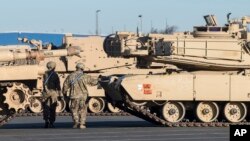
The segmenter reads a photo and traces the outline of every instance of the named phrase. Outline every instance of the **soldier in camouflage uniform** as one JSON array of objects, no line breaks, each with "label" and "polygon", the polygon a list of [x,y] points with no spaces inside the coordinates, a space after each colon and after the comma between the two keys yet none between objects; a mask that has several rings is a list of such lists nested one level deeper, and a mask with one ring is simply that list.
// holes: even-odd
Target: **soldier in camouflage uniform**
[{"label": "soldier in camouflage uniform", "polygon": [[56,117],[56,109],[58,97],[59,95],[61,98],[61,92],[60,81],[58,75],[55,71],[56,63],[51,61],[47,63],[47,70],[44,75],[44,81],[43,85],[44,89],[43,94],[44,101],[43,102],[43,117],[45,121],[45,128],[54,128],[54,124]]},{"label": "soldier in camouflage uniform", "polygon": [[95,85],[97,84],[97,80],[92,79],[91,76],[87,75],[83,73],[84,66],[82,63],[78,63],[76,66],[76,71],[70,74],[66,79],[64,83],[63,90],[64,95],[66,95],[69,90],[69,97],[71,102],[70,109],[72,113],[72,117],[74,122],[73,128],[78,128],[82,129],[86,128],[85,124],[87,112],[87,107],[86,103],[88,95],[88,91],[86,85],[87,84],[91,85]]}]

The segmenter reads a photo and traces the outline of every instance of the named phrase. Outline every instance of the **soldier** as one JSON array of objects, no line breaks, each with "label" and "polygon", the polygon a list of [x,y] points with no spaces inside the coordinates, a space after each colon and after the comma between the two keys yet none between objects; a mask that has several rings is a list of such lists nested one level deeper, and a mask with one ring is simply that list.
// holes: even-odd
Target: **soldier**
[{"label": "soldier", "polygon": [[74,122],[73,128],[77,128],[84,129],[86,128],[85,124],[87,112],[87,107],[86,103],[88,95],[88,91],[86,85],[86,84],[95,85],[97,84],[97,80],[92,79],[91,76],[87,75],[83,73],[84,67],[85,66],[81,63],[78,63],[76,66],[76,71],[70,74],[66,79],[64,83],[63,90],[64,95],[66,95],[68,90],[69,90],[69,97],[71,102],[70,109],[72,113],[72,117]]},{"label": "soldier", "polygon": [[56,63],[51,61],[47,63],[47,70],[44,75],[44,81],[43,85],[44,89],[43,94],[44,99],[43,104],[43,117],[45,121],[45,125],[44,128],[54,128],[54,124],[56,117],[56,109],[58,97],[59,95],[61,98],[61,92],[60,81],[58,75],[55,71]]}]

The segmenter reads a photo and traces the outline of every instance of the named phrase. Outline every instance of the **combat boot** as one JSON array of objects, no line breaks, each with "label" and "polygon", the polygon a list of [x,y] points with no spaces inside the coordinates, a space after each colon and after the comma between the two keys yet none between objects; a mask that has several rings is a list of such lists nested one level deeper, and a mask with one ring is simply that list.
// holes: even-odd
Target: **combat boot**
[{"label": "combat boot", "polygon": [[49,122],[45,122],[44,128],[49,128]]},{"label": "combat boot", "polygon": [[80,124],[79,128],[81,129],[85,129],[87,127],[83,124]]},{"label": "combat boot", "polygon": [[50,128],[55,128],[54,123],[52,121],[49,125]]},{"label": "combat boot", "polygon": [[78,125],[78,123],[74,123],[73,127],[74,129],[78,128],[79,123]]}]

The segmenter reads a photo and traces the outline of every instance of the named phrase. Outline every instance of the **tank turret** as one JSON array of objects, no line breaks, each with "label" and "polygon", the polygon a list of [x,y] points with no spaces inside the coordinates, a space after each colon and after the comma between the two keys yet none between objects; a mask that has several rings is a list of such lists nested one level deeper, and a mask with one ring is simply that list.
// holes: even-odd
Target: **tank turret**
[{"label": "tank turret", "polygon": [[214,15],[208,15],[204,17],[207,26],[195,26],[193,32],[183,32],[170,34],[150,34],[141,37],[134,33],[130,33],[118,32],[114,35],[107,38],[104,47],[104,49],[109,56],[118,57],[139,57],[152,62],[156,62],[174,65],[182,69],[195,70],[235,70],[250,69],[250,42],[245,24],[249,23],[249,19],[245,16],[240,20],[229,20],[229,23],[224,26],[219,26]]}]

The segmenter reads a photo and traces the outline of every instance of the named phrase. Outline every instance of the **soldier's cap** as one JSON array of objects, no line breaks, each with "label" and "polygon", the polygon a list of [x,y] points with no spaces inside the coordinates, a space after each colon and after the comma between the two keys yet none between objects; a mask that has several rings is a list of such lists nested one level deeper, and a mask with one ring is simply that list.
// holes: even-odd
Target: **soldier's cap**
[{"label": "soldier's cap", "polygon": [[47,68],[50,69],[54,69],[56,67],[56,63],[52,61],[49,61],[47,64]]},{"label": "soldier's cap", "polygon": [[85,67],[83,63],[77,63],[76,68],[77,69],[84,69],[84,67]]}]

